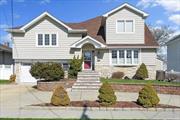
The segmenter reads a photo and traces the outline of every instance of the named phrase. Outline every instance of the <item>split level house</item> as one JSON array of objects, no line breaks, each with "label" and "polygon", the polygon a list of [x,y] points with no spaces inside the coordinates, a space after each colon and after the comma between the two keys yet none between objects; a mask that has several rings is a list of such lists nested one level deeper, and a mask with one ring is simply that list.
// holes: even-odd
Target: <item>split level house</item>
[{"label": "split level house", "polygon": [[67,23],[60,20],[47,12],[45,12],[28,23],[22,26],[13,28],[8,30],[13,36],[13,58],[15,61],[15,70],[17,77],[17,82],[33,82],[37,81],[28,73],[32,63],[39,62],[57,62],[62,64],[63,68],[67,68],[70,59],[71,59],[75,56],[84,56],[82,67],[82,71],[83,70],[97,71],[103,77],[110,77],[113,72],[119,71],[124,72],[126,76],[132,77],[141,63],[145,63],[147,67],[149,74],[149,79],[155,79],[156,67],[156,50],[158,47],[158,45],[150,31],[145,23],[145,21],[148,16],[148,14],[140,10],[129,4],[125,3],[114,9],[102,15],[82,22],[76,23]]}]

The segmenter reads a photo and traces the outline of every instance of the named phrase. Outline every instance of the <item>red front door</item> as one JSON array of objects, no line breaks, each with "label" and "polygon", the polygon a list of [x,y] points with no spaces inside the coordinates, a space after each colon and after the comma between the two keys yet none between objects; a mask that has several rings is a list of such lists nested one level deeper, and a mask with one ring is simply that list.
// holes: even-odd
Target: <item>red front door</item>
[{"label": "red front door", "polygon": [[92,52],[90,51],[84,51],[84,68],[85,70],[88,69],[86,70],[93,68],[91,67],[92,65]]}]

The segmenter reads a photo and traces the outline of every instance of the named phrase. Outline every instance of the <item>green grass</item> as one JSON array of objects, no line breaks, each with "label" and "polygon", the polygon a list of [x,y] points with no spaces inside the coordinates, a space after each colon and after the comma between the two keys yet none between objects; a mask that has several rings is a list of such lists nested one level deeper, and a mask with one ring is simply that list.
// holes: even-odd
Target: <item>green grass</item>
[{"label": "green grass", "polygon": [[11,82],[8,80],[0,80],[0,84],[9,84]]},{"label": "green grass", "polygon": [[0,120],[80,120],[78,119],[66,119],[56,118],[52,119],[54,118],[49,119],[51,118],[0,118]]},{"label": "green grass", "polygon": [[[82,120],[80,119],[68,119],[56,118],[52,119],[54,118],[51,119],[47,118],[0,118],[0,120]],[[111,120],[109,119],[87,119],[90,120]],[[122,119],[117,119],[120,120]],[[129,119],[132,120],[134,119]]]},{"label": "green grass", "polygon": [[169,82],[154,80],[131,80],[117,79],[109,79],[101,78],[101,82],[106,82],[120,84],[145,84],[150,83],[154,85],[158,85],[171,86],[180,86],[180,83],[176,82]]}]

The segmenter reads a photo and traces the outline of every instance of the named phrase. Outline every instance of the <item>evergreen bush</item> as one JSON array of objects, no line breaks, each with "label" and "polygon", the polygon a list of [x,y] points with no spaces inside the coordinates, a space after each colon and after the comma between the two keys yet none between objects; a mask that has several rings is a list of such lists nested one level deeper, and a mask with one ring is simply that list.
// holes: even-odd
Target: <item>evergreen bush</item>
[{"label": "evergreen bush", "polygon": [[148,84],[146,85],[144,85],[146,86],[139,91],[139,95],[137,101],[137,103],[143,106],[144,107],[154,107],[158,104],[160,100],[157,94],[155,89],[154,89],[152,85]]},{"label": "evergreen bush", "polygon": [[52,80],[50,81],[55,80],[59,80],[63,78],[64,76],[64,72],[62,68],[61,64],[55,63],[36,63],[32,65],[30,71],[31,75],[37,79],[44,80]]},{"label": "evergreen bush", "polygon": [[100,104],[105,106],[109,106],[115,104],[116,103],[116,99],[117,99],[113,89],[112,88],[108,82],[107,82],[103,83],[103,84],[99,90],[99,96],[98,96]]},{"label": "evergreen bush", "polygon": [[70,104],[70,100],[68,95],[64,88],[62,86],[58,86],[54,89],[53,94],[51,100],[51,104],[57,106],[66,106]]},{"label": "evergreen bush", "polygon": [[148,78],[148,71],[145,64],[143,62],[137,70],[136,73],[133,78],[134,79],[136,79],[145,80],[143,79]]},{"label": "evergreen bush", "polygon": [[68,71],[68,77],[71,78],[77,78],[78,71],[79,72],[80,72],[82,68],[82,60],[83,62],[82,58],[79,58],[79,56],[75,57],[75,55],[71,61],[70,59],[70,67]]}]

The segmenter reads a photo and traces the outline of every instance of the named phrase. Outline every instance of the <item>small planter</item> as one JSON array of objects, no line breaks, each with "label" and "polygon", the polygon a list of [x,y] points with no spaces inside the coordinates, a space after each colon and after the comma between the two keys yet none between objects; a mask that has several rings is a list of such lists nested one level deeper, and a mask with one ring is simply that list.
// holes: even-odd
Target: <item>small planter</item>
[{"label": "small planter", "polygon": [[37,84],[37,89],[43,91],[51,91],[58,85],[60,85],[64,87],[65,88],[71,88],[75,81],[76,80],[66,80],[62,79],[64,80],[54,81],[38,81]]}]

